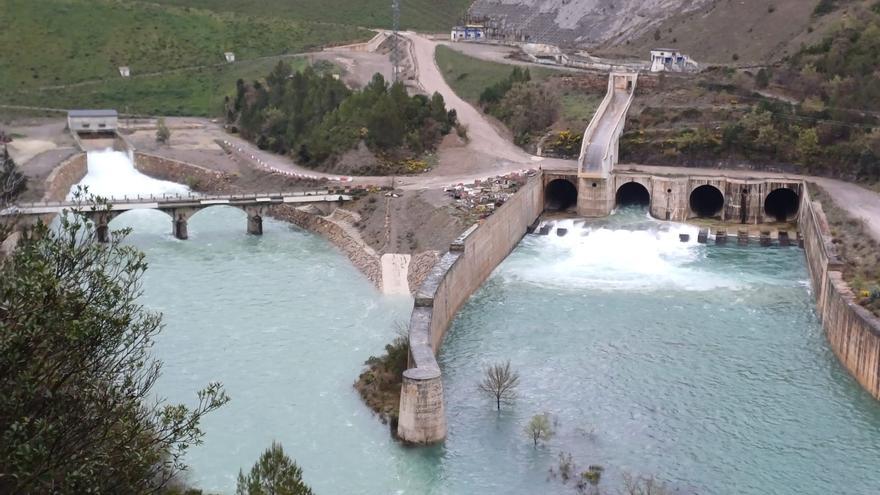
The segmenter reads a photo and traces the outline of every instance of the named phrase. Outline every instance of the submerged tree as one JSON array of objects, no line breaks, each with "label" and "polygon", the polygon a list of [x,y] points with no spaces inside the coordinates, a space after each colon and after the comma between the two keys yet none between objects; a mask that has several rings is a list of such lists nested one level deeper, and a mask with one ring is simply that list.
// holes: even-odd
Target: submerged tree
[{"label": "submerged tree", "polygon": [[158,491],[185,467],[182,456],[190,446],[201,442],[200,419],[228,401],[220,385],[214,382],[198,393],[198,404],[194,409],[157,400],[152,388],[160,374],[161,363],[150,356],[153,339],[161,328],[161,316],[147,311],[137,302],[146,265],[143,254],[121,243],[128,231],[116,231],[108,245],[96,243],[94,226],[82,217],[83,209],[61,216],[58,230],[39,225],[24,235],[16,250],[0,264],[0,493],[145,493]]},{"label": "submerged tree", "polygon": [[534,446],[537,447],[539,441],[548,441],[554,434],[553,428],[547,413],[544,413],[533,416],[525,428],[525,431],[529,437],[533,440]]},{"label": "submerged tree", "polygon": [[239,471],[236,493],[238,495],[312,495],[312,491],[302,480],[302,469],[284,453],[281,444],[273,441],[270,447],[261,455],[246,477],[243,472]]},{"label": "submerged tree", "polygon": [[516,393],[515,389],[519,382],[519,375],[511,369],[509,360],[508,362],[495,364],[485,369],[483,379],[479,385],[479,389],[488,395],[494,398],[496,402],[496,407],[499,412],[502,401],[511,401],[516,397]]}]

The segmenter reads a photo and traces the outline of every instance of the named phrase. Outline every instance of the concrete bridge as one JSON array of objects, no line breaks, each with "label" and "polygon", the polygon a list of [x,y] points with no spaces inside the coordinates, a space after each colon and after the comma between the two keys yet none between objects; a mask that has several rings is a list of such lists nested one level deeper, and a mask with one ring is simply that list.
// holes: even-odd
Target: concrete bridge
[{"label": "concrete bridge", "polygon": [[254,235],[263,235],[262,217],[271,206],[286,204],[291,205],[300,205],[320,203],[338,203],[353,199],[346,191],[330,190],[313,190],[284,193],[268,193],[225,195],[171,195],[138,197],[110,198],[106,207],[96,206],[70,201],[33,203],[16,205],[0,212],[0,216],[17,216],[26,220],[52,216],[67,211],[78,211],[96,224],[96,234],[100,242],[109,242],[110,235],[109,222],[118,216],[128,211],[145,209],[162,211],[169,215],[172,221],[172,234],[178,239],[184,240],[188,238],[187,224],[190,217],[201,210],[215,206],[231,206],[241,209],[247,213],[247,233]]}]

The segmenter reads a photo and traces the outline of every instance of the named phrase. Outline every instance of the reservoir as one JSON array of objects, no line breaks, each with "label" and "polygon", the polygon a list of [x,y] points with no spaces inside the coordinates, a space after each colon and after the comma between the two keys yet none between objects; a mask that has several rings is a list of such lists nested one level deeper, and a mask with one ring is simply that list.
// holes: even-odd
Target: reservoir
[{"label": "reservoir", "polygon": [[[697,233],[690,227],[651,220],[640,210],[622,210],[607,219],[586,222],[563,219],[568,236],[527,236],[464,307],[453,324],[439,356],[445,380],[449,434],[444,446],[414,449],[401,447],[361,402],[352,385],[369,355],[378,355],[395,334],[394,322],[408,320],[412,299],[383,297],[345,258],[320,237],[266,218],[263,237],[246,236],[244,211],[219,206],[199,212],[189,222],[190,241],[179,241],[170,236],[170,217],[158,211],[129,211],[110,225],[135,229],[128,241],[145,252],[150,266],[145,276],[143,305],[164,314],[165,327],[153,350],[165,364],[156,392],[174,402],[194,403],[196,391],[211,381],[223,381],[232,401],[204,421],[205,443],[190,450],[188,481],[207,492],[234,493],[237,470],[248,469],[274,439],[303,467],[305,480],[320,494],[368,494],[575,493],[572,487],[547,477],[560,452],[570,453],[578,466],[603,465],[604,486],[613,493],[623,473],[655,476],[681,493],[731,493],[874,494],[880,482],[875,463],[880,454],[880,406],[836,363],[816,318],[802,251],[796,248],[719,247],[679,242],[678,233]],[[182,192],[183,186],[152,180],[136,173],[123,155],[92,154],[86,180],[98,194]],[[509,359],[520,375],[519,397],[500,411],[476,389],[485,365]],[[532,415],[547,412],[555,419],[556,436],[535,449],[522,428]]]}]

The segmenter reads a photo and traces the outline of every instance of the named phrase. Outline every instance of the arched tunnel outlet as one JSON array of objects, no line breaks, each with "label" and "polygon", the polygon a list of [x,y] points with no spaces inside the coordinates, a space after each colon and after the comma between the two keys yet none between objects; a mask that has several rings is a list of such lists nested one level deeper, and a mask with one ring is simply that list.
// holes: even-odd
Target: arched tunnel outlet
[{"label": "arched tunnel outlet", "polygon": [[785,222],[794,218],[799,209],[800,199],[798,193],[791,189],[785,188],[780,188],[772,191],[765,200],[764,205],[764,211],[767,217],[778,222]]},{"label": "arched tunnel outlet", "polygon": [[648,206],[650,203],[650,194],[647,188],[639,182],[630,182],[620,186],[616,194],[616,202],[617,206]]},{"label": "arched tunnel outlet", "polygon": [[716,217],[721,213],[724,206],[724,197],[721,191],[716,187],[709,185],[703,185],[694,189],[691,194],[689,200],[689,205],[691,210],[697,217],[704,218]]},{"label": "arched tunnel outlet", "polygon": [[578,194],[576,186],[566,179],[555,179],[548,183],[545,190],[545,209],[549,211],[564,211],[577,205]]}]

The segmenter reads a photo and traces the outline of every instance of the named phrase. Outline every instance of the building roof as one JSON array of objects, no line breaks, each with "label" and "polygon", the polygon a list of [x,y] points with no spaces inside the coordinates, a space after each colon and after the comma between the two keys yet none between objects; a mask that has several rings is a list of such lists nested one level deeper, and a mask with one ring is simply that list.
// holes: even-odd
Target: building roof
[{"label": "building roof", "polygon": [[97,110],[70,110],[68,113],[68,117],[92,118],[103,117],[117,117],[118,115],[117,111],[112,109],[101,109]]}]

